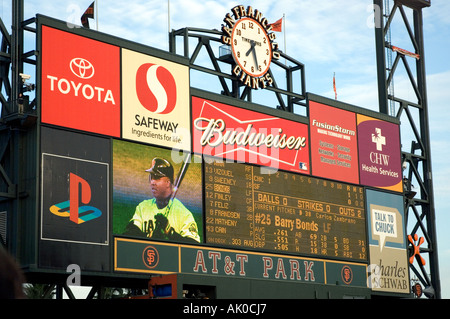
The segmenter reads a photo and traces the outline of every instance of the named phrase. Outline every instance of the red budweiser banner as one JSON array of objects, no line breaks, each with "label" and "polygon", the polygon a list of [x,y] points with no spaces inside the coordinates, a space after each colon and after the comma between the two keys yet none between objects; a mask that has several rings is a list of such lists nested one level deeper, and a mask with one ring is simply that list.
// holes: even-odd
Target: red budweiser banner
[{"label": "red budweiser banner", "polygon": [[194,153],[218,157],[237,162],[242,162],[260,165],[278,169],[310,174],[308,136],[308,125],[236,107],[196,97],[192,97],[193,141]]}]

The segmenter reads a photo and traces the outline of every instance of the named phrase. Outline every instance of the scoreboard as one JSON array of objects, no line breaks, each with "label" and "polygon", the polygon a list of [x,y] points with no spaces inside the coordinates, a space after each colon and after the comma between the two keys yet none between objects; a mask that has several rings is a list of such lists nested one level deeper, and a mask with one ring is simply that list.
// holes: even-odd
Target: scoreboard
[{"label": "scoreboard", "polygon": [[205,164],[205,192],[206,242],[212,244],[269,250],[285,253],[299,253],[323,257],[367,261],[366,224],[363,187],[280,171],[273,171],[250,165],[215,160]]},{"label": "scoreboard", "polygon": [[[367,288],[368,267],[376,266],[380,269],[405,269],[394,274],[378,273],[373,290],[408,293],[408,280],[397,275],[407,272],[407,245],[404,232],[403,193],[399,123],[387,116],[308,93],[307,98],[308,113],[306,117],[212,93],[190,86],[190,63],[186,58],[84,30],[68,30],[66,23],[39,17],[40,42],[39,147],[39,197],[40,201],[39,240],[36,264],[43,269],[65,270],[67,265],[78,264],[82,270],[120,277],[126,272],[159,274],[176,273],[225,276],[303,281],[332,285],[336,283]],[[178,226],[177,237],[168,226],[162,238],[143,232],[130,232],[138,204],[151,202],[155,196],[151,189],[148,172],[155,158],[162,158],[172,165],[176,199],[185,209],[182,216],[174,217],[170,227]],[[180,234],[198,233],[194,243]],[[403,284],[393,287],[389,284],[400,280]],[[149,213],[148,224],[153,223],[153,215]],[[99,119],[108,119],[98,125]]]}]

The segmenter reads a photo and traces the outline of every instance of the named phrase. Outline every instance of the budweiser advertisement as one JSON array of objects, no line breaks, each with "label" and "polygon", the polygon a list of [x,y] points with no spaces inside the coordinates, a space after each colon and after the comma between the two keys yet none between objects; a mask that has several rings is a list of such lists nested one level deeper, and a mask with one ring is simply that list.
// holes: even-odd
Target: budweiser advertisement
[{"label": "budweiser advertisement", "polygon": [[189,70],[188,66],[122,48],[122,73],[123,93],[122,136],[126,139],[183,150],[191,151],[190,120],[189,85]]},{"label": "budweiser advertisement", "polygon": [[310,174],[308,138],[308,125],[257,112],[193,96],[192,101],[193,136],[193,149],[195,153],[227,159],[232,161],[255,164],[273,168],[306,174]]},{"label": "budweiser advertisement", "polygon": [[119,47],[42,25],[41,83],[42,87],[41,108],[41,121],[45,123],[85,131],[117,137],[120,137],[120,51]]},{"label": "budweiser advertisement", "polygon": [[402,179],[401,154],[400,136],[399,125],[358,114],[357,120],[358,124],[359,163],[360,167],[360,183],[364,185],[376,187],[399,192],[403,192]]},{"label": "budweiser advertisement", "polygon": [[313,101],[309,101],[311,145],[312,175],[356,184],[359,183],[358,163],[356,124],[356,114],[352,112],[337,108]]}]

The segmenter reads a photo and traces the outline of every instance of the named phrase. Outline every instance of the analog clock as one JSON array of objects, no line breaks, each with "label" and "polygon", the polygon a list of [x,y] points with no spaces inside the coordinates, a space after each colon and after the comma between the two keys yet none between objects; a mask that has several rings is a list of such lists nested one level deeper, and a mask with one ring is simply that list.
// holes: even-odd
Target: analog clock
[{"label": "analog clock", "polygon": [[232,54],[235,61],[241,68],[246,73],[251,77],[258,78],[265,75],[269,69],[272,57],[272,45],[266,30],[254,19],[246,17],[237,21],[232,29],[230,45],[231,43]]}]

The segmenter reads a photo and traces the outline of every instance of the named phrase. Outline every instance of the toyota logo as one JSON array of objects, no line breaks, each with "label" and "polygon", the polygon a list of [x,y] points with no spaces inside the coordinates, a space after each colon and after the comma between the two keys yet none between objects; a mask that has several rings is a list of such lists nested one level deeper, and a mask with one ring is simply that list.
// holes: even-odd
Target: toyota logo
[{"label": "toyota logo", "polygon": [[94,68],[92,64],[87,60],[83,58],[75,58],[70,61],[70,68],[73,74],[80,78],[84,79],[88,79],[94,76]]}]

